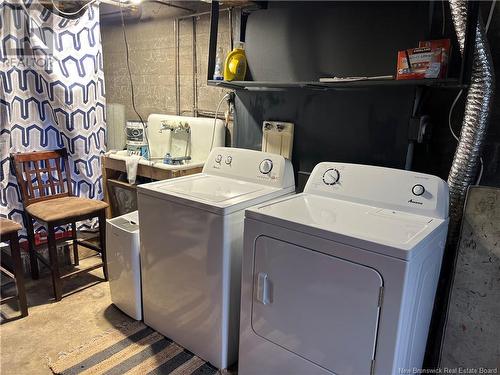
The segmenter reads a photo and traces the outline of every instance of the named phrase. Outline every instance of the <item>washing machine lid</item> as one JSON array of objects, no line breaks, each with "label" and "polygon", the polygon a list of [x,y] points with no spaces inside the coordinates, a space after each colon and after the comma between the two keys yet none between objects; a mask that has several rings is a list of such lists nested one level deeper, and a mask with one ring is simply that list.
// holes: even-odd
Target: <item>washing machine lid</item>
[{"label": "washing machine lid", "polygon": [[198,175],[181,178],[156,182],[152,184],[140,185],[138,188],[139,193],[150,195],[207,210],[220,214],[226,214],[240,210],[263,202],[269,199],[280,196],[287,193],[289,189],[282,189],[258,184],[242,180],[206,174],[196,174]]},{"label": "washing machine lid", "polygon": [[165,187],[165,191],[206,201],[213,203],[221,203],[241,196],[250,194],[261,191],[264,187],[246,182],[225,178],[205,176],[204,177],[188,179]]},{"label": "washing machine lid", "polygon": [[306,193],[296,195],[246,210],[246,217],[267,222],[295,230],[387,255],[407,260],[411,258],[413,252],[432,237],[432,235],[445,220],[360,204]]}]

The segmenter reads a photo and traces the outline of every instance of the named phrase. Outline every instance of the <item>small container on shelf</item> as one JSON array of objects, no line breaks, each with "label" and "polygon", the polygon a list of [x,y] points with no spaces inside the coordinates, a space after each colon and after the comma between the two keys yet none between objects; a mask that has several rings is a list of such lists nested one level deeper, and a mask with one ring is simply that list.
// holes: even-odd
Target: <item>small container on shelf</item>
[{"label": "small container on shelf", "polygon": [[222,80],[224,79],[223,74],[223,51],[221,47],[219,47],[217,51],[216,57],[216,61],[213,78],[215,80]]},{"label": "small container on shelf", "polygon": [[236,42],[234,49],[230,52],[226,58],[224,66],[224,80],[229,81],[234,81],[232,80],[241,81],[245,79],[247,65],[246,56],[243,42]]},{"label": "small container on shelf", "polygon": [[424,41],[419,42],[419,47],[398,52],[397,63],[397,80],[413,79],[425,79],[429,78],[433,79],[446,78],[450,48],[450,39],[443,39],[441,40]]}]

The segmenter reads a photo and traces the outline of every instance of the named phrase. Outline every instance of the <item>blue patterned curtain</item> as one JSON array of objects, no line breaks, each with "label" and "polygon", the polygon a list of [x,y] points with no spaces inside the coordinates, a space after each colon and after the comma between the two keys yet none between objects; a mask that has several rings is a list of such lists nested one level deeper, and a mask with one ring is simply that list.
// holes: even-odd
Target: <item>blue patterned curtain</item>
[{"label": "blue patterned curtain", "polygon": [[[98,5],[90,5],[79,18],[70,19],[56,15],[35,0],[0,0],[0,121],[1,127],[0,138],[1,216],[22,223],[22,206],[20,194],[9,158],[9,153],[67,148],[70,155],[70,163],[74,195],[101,200],[103,194],[100,156],[105,152],[105,96]],[[43,228],[36,227],[35,231],[40,234],[44,232]],[[90,222],[80,226],[93,226]]]}]

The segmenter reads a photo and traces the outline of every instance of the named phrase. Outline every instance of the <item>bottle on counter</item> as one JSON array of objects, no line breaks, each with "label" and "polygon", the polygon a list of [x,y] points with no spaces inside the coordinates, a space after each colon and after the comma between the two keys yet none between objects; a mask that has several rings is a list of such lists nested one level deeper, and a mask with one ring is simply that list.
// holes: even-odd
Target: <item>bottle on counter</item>
[{"label": "bottle on counter", "polygon": [[173,159],[170,153],[167,152],[164,157],[163,162],[164,164],[171,165],[173,164]]}]

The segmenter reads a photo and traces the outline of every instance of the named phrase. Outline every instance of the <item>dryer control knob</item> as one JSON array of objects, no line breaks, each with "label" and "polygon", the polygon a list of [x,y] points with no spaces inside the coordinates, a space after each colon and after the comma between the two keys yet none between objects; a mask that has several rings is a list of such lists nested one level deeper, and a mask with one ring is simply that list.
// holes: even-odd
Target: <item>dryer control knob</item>
[{"label": "dryer control knob", "polygon": [[325,173],[323,175],[323,182],[327,185],[334,185],[339,181],[340,177],[340,172],[336,169],[332,168],[325,171]]},{"label": "dryer control knob", "polygon": [[259,166],[259,169],[262,174],[269,174],[271,171],[273,167],[273,163],[272,160],[268,159],[266,159],[262,161]]},{"label": "dryer control knob", "polygon": [[425,190],[424,186],[420,184],[415,184],[412,189],[412,193],[417,196],[420,196],[424,194]]},{"label": "dryer control knob", "polygon": [[225,164],[230,165],[232,162],[232,158],[231,156],[227,156],[225,160]]},{"label": "dryer control knob", "polygon": [[216,156],[215,161],[216,163],[220,164],[222,160],[222,154],[221,156],[220,154]]}]

